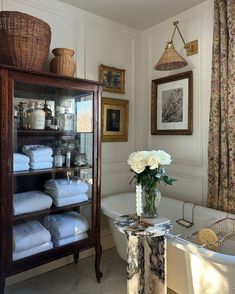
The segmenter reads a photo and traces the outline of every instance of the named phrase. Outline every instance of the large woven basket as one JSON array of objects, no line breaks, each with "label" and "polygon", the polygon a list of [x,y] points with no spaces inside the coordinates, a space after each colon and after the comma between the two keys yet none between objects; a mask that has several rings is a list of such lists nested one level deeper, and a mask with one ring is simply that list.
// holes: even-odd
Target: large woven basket
[{"label": "large woven basket", "polygon": [[28,69],[36,70],[40,70],[46,61],[48,57],[51,38],[51,30],[49,25],[45,22],[40,19],[24,13],[16,11],[2,11],[0,14],[0,63]]}]

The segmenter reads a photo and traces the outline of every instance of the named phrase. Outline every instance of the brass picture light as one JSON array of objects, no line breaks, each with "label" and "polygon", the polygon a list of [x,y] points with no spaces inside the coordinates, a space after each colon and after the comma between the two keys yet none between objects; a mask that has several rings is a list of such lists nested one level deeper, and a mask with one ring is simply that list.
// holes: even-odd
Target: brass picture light
[{"label": "brass picture light", "polygon": [[174,26],[174,30],[170,41],[168,41],[164,52],[154,68],[155,70],[164,71],[173,70],[181,68],[187,65],[188,63],[175,49],[174,45],[173,40],[176,30],[177,30],[184,44],[184,49],[185,47],[187,56],[193,55],[198,53],[198,40],[195,40],[191,42],[187,43],[186,43],[178,26],[179,22],[180,21],[175,21],[173,22]]}]

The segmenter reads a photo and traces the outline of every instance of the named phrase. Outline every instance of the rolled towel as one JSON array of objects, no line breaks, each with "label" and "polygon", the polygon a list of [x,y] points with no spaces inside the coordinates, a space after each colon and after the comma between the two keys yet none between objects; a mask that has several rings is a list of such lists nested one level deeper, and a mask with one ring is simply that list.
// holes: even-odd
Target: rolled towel
[{"label": "rolled towel", "polygon": [[47,146],[41,145],[24,145],[22,149],[22,152],[27,155],[30,159],[32,161],[37,161],[37,156],[52,156],[53,153],[51,148]]},{"label": "rolled towel", "polygon": [[48,194],[54,197],[60,197],[75,196],[79,194],[83,194],[87,192],[89,190],[89,186],[87,183],[80,181],[82,182],[69,181],[66,179],[55,179],[57,180],[52,179],[45,182],[44,186]]},{"label": "rolled towel", "polygon": [[47,243],[51,241],[51,237],[50,232],[43,227],[38,221],[32,221],[24,223],[13,226],[13,248],[14,252],[18,252],[22,251]]},{"label": "rolled towel", "polygon": [[75,235],[65,238],[61,239],[52,239],[54,246],[57,247],[65,245],[70,243],[79,241],[88,237],[88,235],[85,231],[84,233],[82,233]]},{"label": "rolled towel", "polygon": [[32,191],[14,194],[13,199],[13,211],[14,215],[16,215],[33,212],[38,211],[45,209],[50,208],[52,204],[52,198],[46,194],[40,191],[36,190]]},{"label": "rolled towel", "polygon": [[13,161],[15,164],[22,163],[29,163],[30,159],[29,157],[23,154],[19,153],[14,153],[13,156]]},{"label": "rolled towel", "polygon": [[16,163],[18,164],[14,163],[13,166],[13,171],[16,172],[29,170],[29,164],[27,163]]},{"label": "rolled towel", "polygon": [[51,234],[54,239],[62,239],[74,235],[85,232],[88,230],[88,224],[86,219],[81,215],[76,212],[72,211],[64,214],[59,214],[49,215],[44,218],[44,226],[49,230]]},{"label": "rolled towel", "polygon": [[52,162],[39,162],[31,163],[30,161],[30,168],[34,170],[41,169],[47,169],[52,168],[53,164]]},{"label": "rolled towel", "polygon": [[53,203],[58,207],[60,207],[72,204],[79,203],[83,202],[88,200],[88,195],[84,193],[85,194],[80,194],[75,196],[71,196],[56,198],[58,197],[53,197]]},{"label": "rolled towel", "polygon": [[54,158],[50,155],[45,155],[47,156],[42,155],[42,156],[40,155],[36,157],[36,161],[35,159],[30,160],[30,163],[33,164],[39,162],[53,162]]},{"label": "rolled towel", "polygon": [[53,244],[52,242],[48,242],[48,243],[43,244],[35,247],[18,252],[13,252],[13,260],[16,260],[24,258],[41,252],[49,250],[53,248]]}]

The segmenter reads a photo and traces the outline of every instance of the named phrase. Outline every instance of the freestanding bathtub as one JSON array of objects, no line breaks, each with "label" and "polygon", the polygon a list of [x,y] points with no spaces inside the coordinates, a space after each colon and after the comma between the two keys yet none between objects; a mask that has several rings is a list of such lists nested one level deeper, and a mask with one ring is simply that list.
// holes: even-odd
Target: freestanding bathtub
[{"label": "freestanding bathtub", "polygon": [[[159,211],[159,215],[171,219],[173,225],[173,229],[168,236],[167,247],[167,286],[179,294],[235,294],[235,237],[230,240],[229,254],[221,253],[212,251],[197,245],[189,241],[184,237],[193,233],[204,227],[210,223],[224,218],[228,215],[223,212],[200,206],[194,207],[194,224],[190,229],[177,225],[176,220],[182,218],[182,212],[183,202],[166,197],[162,197]],[[125,236],[116,230],[114,226],[114,219],[124,214],[135,212],[135,193],[122,193],[104,197],[101,204],[103,214],[107,216],[109,224],[117,251],[121,258],[126,260],[126,240]],[[185,219],[192,220],[193,203],[185,203]],[[235,219],[233,214],[228,216]]]}]

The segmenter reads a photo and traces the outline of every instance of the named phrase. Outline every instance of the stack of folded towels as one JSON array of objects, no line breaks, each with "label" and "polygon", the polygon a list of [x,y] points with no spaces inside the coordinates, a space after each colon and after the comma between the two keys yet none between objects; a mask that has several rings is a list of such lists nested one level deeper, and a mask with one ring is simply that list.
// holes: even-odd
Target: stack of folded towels
[{"label": "stack of folded towels", "polygon": [[24,155],[25,154],[15,153],[13,155],[13,171],[15,172],[29,170],[29,165],[30,159],[29,157]]},{"label": "stack of folded towels", "polygon": [[69,181],[66,179],[53,179],[46,181],[44,185],[45,189],[45,192],[50,195],[53,199],[53,203],[58,207],[78,203],[80,203],[88,200],[88,196],[87,193],[89,189],[89,187],[87,183],[81,181],[79,182],[73,181]]},{"label": "stack of folded towels", "polygon": [[13,199],[13,211],[14,215],[18,215],[26,213],[29,213],[46,209],[50,208],[52,204],[52,198],[48,195],[38,190],[34,190],[36,191],[32,191],[14,194]]},{"label": "stack of folded towels", "polygon": [[43,227],[38,221],[32,221],[16,225],[13,228],[13,260],[17,260],[22,258],[48,250],[54,247],[51,241],[51,236],[50,232]]},{"label": "stack of folded towels", "polygon": [[54,245],[54,247],[57,247],[65,245],[69,243],[75,242],[88,237],[88,236],[86,232],[88,229],[88,225],[87,221],[83,216],[78,213],[74,211],[62,214],[49,215],[44,218],[44,225],[50,232],[52,237],[52,241]]},{"label": "stack of folded towels", "polygon": [[30,162],[29,164],[31,169],[37,170],[38,169],[43,169],[52,168],[53,164],[53,158],[52,156],[53,152],[51,148],[47,146],[41,145],[24,145],[22,149],[23,153],[29,157],[30,158]]}]

